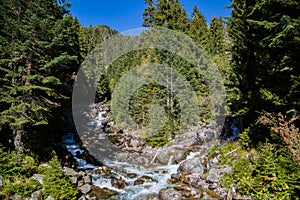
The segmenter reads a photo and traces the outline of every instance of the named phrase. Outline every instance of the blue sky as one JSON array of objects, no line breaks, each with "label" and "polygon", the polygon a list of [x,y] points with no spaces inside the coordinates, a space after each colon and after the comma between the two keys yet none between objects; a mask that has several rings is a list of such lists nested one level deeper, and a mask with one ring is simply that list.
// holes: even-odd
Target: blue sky
[{"label": "blue sky", "polygon": [[[146,5],[143,0],[69,0],[72,4],[71,11],[72,15],[78,17],[80,23],[84,26],[94,25],[93,26],[102,24],[111,27],[111,28],[121,32],[131,29],[138,28],[142,27],[142,14]],[[230,0],[180,0],[180,2],[184,7],[187,11],[190,16],[195,2],[203,14],[209,23],[214,15],[218,17],[223,16],[225,17],[230,15],[230,10],[223,7],[231,5]]]}]

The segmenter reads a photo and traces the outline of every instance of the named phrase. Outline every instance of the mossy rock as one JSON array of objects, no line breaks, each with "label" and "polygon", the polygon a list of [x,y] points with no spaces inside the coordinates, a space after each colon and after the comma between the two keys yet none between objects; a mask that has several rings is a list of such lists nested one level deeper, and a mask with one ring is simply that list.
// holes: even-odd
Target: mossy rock
[{"label": "mossy rock", "polygon": [[146,183],[154,182],[156,181],[152,178],[148,176],[143,176],[139,178],[134,182],[134,185],[140,185]]}]

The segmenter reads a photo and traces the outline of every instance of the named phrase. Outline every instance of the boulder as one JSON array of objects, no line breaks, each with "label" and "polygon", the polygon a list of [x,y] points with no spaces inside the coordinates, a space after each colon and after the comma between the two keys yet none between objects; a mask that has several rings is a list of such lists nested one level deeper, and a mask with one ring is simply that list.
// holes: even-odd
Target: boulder
[{"label": "boulder", "polygon": [[9,200],[22,200],[22,197],[20,195],[15,194],[9,198],[11,199]]},{"label": "boulder", "polygon": [[92,184],[92,176],[89,174],[87,174],[83,176],[84,183],[87,184]]},{"label": "boulder", "polygon": [[66,175],[72,177],[78,177],[78,178],[82,176],[81,174],[77,172],[73,169],[72,168],[64,167],[63,170]]},{"label": "boulder", "polygon": [[220,179],[222,178],[224,174],[227,174],[231,172],[232,168],[233,167],[226,165],[221,166],[215,167],[209,170],[206,180],[211,183],[219,183]]},{"label": "boulder", "polygon": [[134,185],[140,185],[145,183],[154,182],[156,181],[152,178],[148,176],[143,176],[139,178],[134,182]]},{"label": "boulder", "polygon": [[93,190],[90,195],[94,195],[96,198],[97,200],[97,198],[100,199],[108,199],[113,196],[119,193],[116,192],[116,191],[108,189],[109,188],[101,188],[97,186],[95,186],[94,185]]},{"label": "boulder", "polygon": [[88,184],[85,184],[81,186],[77,189],[82,193],[85,194],[89,193],[92,189],[92,186]]},{"label": "boulder", "polygon": [[32,178],[37,180],[40,184],[44,184],[44,181],[45,175],[41,174],[34,174],[32,177]]},{"label": "boulder", "polygon": [[42,192],[43,191],[39,190],[34,192],[31,194],[31,196],[30,200],[42,200]]},{"label": "boulder", "polygon": [[121,189],[122,189],[127,185],[125,181],[121,179],[116,178],[112,178],[111,181],[111,185],[116,188]]},{"label": "boulder", "polygon": [[85,196],[81,196],[78,200],[86,200],[86,197]]},{"label": "boulder", "polygon": [[168,164],[173,164],[176,162],[178,163],[185,158],[185,150],[183,146],[168,146],[170,147],[163,148],[159,150],[159,153],[158,153],[156,158],[159,164],[167,165]]},{"label": "boulder", "polygon": [[179,168],[177,169],[181,172],[187,173],[190,174],[196,174],[202,177],[204,172],[205,167],[202,165],[199,158],[195,157],[196,158],[190,159],[180,164]]},{"label": "boulder", "polygon": [[181,200],[182,198],[182,197],[181,193],[176,190],[173,188],[165,188],[167,189],[163,189],[159,191],[158,198],[160,200]]},{"label": "boulder", "polygon": [[158,198],[157,194],[144,194],[146,195],[142,195],[136,198],[136,200],[158,200]]}]

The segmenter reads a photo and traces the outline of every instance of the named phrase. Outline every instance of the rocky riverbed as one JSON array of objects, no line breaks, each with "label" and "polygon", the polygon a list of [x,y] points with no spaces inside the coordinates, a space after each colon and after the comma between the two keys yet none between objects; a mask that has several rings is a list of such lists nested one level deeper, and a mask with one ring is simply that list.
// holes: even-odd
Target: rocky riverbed
[{"label": "rocky riverbed", "polygon": [[[97,104],[87,114],[90,120],[86,123],[91,133],[83,136],[91,136],[94,138],[82,138],[82,144],[75,133],[70,133],[65,136],[62,142],[67,149],[78,163],[75,169],[64,167],[64,172],[71,177],[72,182],[81,193],[80,200],[89,199],[158,199],[162,200],[187,199],[250,199],[246,198],[236,197],[235,189],[225,190],[221,185],[220,180],[224,174],[231,173],[232,168],[228,165],[218,166],[220,155],[217,151],[212,155],[208,156],[208,152],[212,146],[219,142],[215,139],[217,134],[210,125],[191,128],[189,131],[182,135],[175,137],[175,143],[167,147],[159,148],[152,147],[142,140],[138,133],[125,130],[121,130],[111,119],[109,108],[103,104]],[[91,142],[96,143],[104,138],[109,138],[119,150],[115,153],[113,158],[91,153],[96,159],[85,160],[91,156],[84,156],[88,150],[93,151],[94,149],[89,149]],[[83,150],[84,145],[87,150]]]}]

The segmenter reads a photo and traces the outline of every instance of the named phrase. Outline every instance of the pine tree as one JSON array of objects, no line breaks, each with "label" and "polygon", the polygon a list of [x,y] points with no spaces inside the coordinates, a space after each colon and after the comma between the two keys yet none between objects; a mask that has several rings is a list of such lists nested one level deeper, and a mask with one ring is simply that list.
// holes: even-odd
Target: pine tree
[{"label": "pine tree", "polygon": [[212,55],[223,54],[225,53],[225,46],[224,42],[225,42],[224,36],[225,30],[225,23],[220,19],[214,16],[210,24],[210,32],[209,47],[209,51]]},{"label": "pine tree", "polygon": [[206,49],[208,49],[209,37],[209,28],[204,17],[200,11],[199,10],[196,4],[195,4],[193,9],[192,18],[191,23],[190,21],[189,36],[199,43],[199,45]]},{"label": "pine tree", "polygon": [[230,24],[230,34],[233,41],[233,45],[232,54],[234,62],[234,71],[238,78],[238,86],[242,94],[241,104],[241,110],[248,118],[250,122],[257,117],[257,112],[265,111],[272,112],[287,112],[293,109],[299,112],[299,89],[300,91],[298,65],[299,61],[300,45],[299,35],[300,29],[299,17],[300,5],[299,1],[271,1],[267,0],[251,1],[240,0],[232,2],[233,11],[232,12],[232,18]]},{"label": "pine tree", "polygon": [[5,0],[1,13],[5,20],[1,22],[3,26],[1,30],[1,53],[0,68],[1,74],[0,78],[1,86],[0,88],[1,126],[10,129],[13,134],[15,147],[19,151],[23,151],[24,148],[22,140],[22,136],[30,129],[38,126],[48,124],[53,108],[60,106],[70,93],[71,73],[78,70],[78,46],[76,33],[78,26],[69,14],[64,19],[63,15],[66,11],[65,6],[60,6],[54,1],[38,0],[40,1],[15,1]]},{"label": "pine tree", "polygon": [[163,27],[179,31],[186,32],[188,28],[188,19],[186,11],[179,2],[178,0],[160,0],[155,2],[155,3],[151,0],[146,0],[145,3],[149,5],[145,8],[143,15],[144,20],[143,25],[143,26],[148,27]]}]

